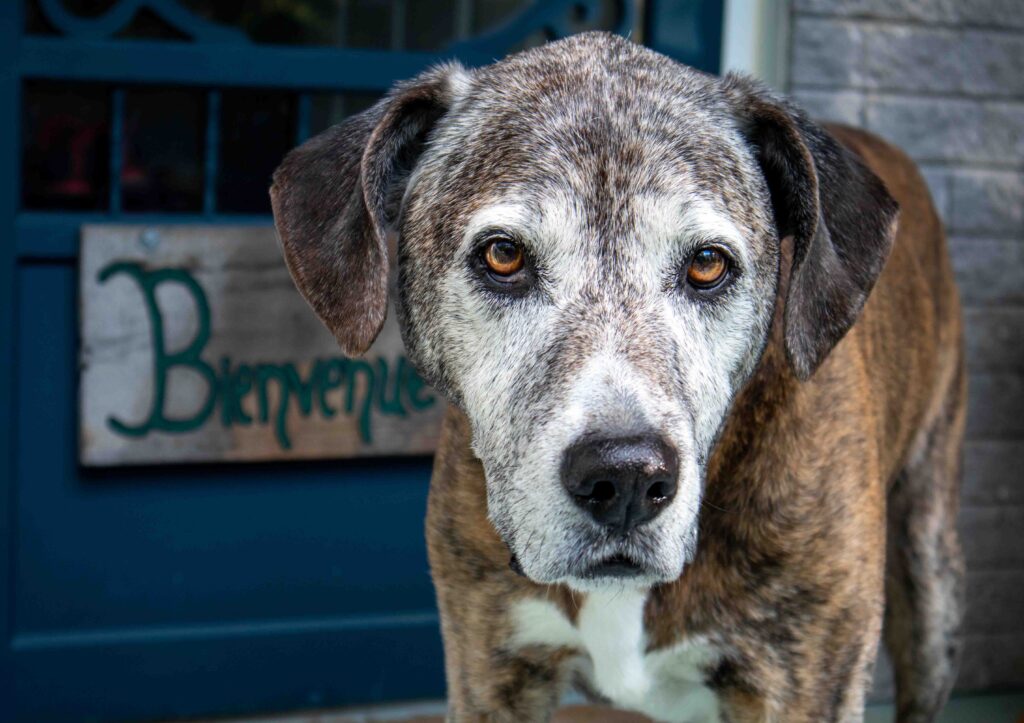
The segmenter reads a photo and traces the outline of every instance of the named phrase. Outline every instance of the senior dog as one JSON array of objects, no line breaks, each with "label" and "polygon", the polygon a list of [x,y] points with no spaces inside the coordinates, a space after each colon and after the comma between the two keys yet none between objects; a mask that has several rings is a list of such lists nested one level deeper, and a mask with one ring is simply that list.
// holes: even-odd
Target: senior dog
[{"label": "senior dog", "polygon": [[958,664],[963,569],[955,525],[965,394],[960,312],[941,227],[918,171],[901,152],[862,131],[818,125],[747,77],[711,77],[615,36],[592,32],[549,44],[477,70],[445,64],[395,88],[383,101],[293,150],[277,170],[271,194],[279,237],[297,286],[349,355],[366,351],[386,318],[392,238],[397,237],[397,307],[407,353],[425,378],[450,400],[430,492],[426,535],[444,631],[450,721],[545,721],[571,683],[602,701],[664,721],[860,721],[881,632],[895,664],[899,721],[932,721],[948,696]]}]

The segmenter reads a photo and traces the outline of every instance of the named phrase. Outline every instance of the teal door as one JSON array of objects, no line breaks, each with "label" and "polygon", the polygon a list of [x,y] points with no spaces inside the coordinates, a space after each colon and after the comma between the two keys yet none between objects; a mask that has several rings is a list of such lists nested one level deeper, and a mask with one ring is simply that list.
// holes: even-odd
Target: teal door
[{"label": "teal door", "polygon": [[711,72],[717,69],[722,13],[720,2],[646,2],[646,17],[638,18],[632,2],[487,0],[238,0],[9,0],[0,4],[0,482],[0,633],[0,719],[22,721],[135,720],[326,707],[443,696],[441,645],[421,530],[431,461],[425,458],[313,463],[84,469],[77,464],[77,313],[78,233],[82,223],[269,224],[268,176],[286,150],[320,129],[366,106],[392,84],[447,56],[480,65],[515,49],[590,27],[642,34],[654,46]]}]

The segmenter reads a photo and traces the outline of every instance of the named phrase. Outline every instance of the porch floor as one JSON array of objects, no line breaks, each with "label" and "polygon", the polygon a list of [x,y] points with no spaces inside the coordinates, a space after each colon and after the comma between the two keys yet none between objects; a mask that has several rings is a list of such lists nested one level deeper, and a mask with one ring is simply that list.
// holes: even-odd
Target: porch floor
[{"label": "porch floor", "polygon": [[[251,718],[196,721],[192,723],[443,723],[443,702],[425,702],[399,706],[329,711],[316,711]],[[954,697],[938,720],[938,723],[1024,723],[1024,693],[1012,694]],[[593,708],[581,706],[570,706],[559,711],[554,723],[644,723],[646,719],[631,714],[621,713],[602,708]],[[893,719],[892,705],[870,705],[864,723],[890,723]]]}]

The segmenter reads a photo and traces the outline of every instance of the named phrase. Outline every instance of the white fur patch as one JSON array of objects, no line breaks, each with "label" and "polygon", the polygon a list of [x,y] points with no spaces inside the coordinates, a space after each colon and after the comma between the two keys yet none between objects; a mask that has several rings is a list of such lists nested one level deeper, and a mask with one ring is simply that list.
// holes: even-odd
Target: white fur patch
[{"label": "white fur patch", "polygon": [[687,639],[669,648],[648,652],[646,633],[643,626],[643,614],[647,591],[611,585],[604,590],[588,594],[578,617],[578,625],[573,625],[557,606],[545,600],[530,599],[517,602],[511,611],[514,623],[513,645],[540,645],[575,648],[580,651],[582,658],[580,669],[592,687],[619,707],[638,712],[665,723],[717,723],[720,719],[717,697],[704,683],[705,669],[716,660],[717,652],[702,638]]}]

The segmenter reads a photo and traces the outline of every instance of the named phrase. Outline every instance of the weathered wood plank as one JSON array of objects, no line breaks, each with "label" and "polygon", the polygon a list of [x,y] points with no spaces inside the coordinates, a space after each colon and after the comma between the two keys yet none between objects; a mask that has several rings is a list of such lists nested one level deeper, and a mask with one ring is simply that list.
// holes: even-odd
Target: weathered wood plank
[{"label": "weathered wood plank", "polygon": [[81,330],[80,461],[87,465],[138,464],[197,461],[263,460],[431,453],[435,447],[443,401],[425,386],[406,359],[393,312],[376,343],[362,359],[347,360],[294,287],[283,262],[272,227],[171,227],[87,226],[83,230],[80,275]]}]

